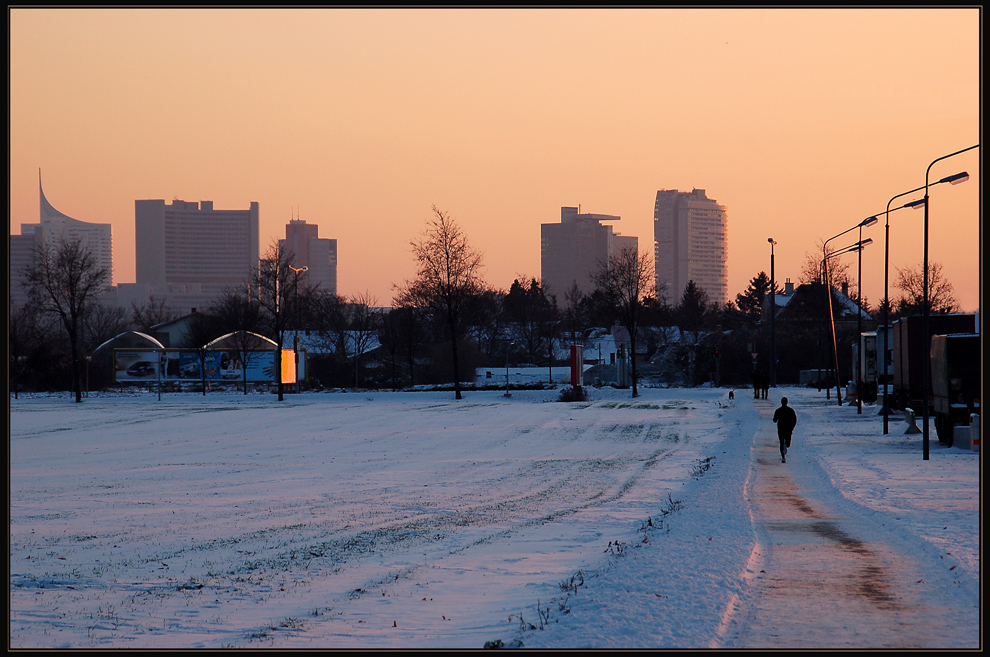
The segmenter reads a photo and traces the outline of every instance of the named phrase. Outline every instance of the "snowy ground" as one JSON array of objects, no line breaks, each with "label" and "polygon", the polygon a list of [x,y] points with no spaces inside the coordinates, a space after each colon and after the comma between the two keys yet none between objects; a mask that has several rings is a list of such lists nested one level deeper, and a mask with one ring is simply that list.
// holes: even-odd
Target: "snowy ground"
[{"label": "snowy ground", "polygon": [[[320,647],[479,648],[488,642],[531,647],[653,647],[657,648],[854,647],[980,648],[980,454],[932,443],[931,459],[923,462],[919,435],[904,435],[905,424],[895,417],[885,437],[875,408],[838,407],[815,390],[780,388],[765,402],[740,389],[730,402],[726,390],[644,389],[636,401],[626,391],[592,389],[589,403],[555,403],[556,392],[468,392],[462,402],[440,392],[303,394],[279,403],[270,395],[135,394],[92,397],[77,406],[64,397],[10,399],[10,648]],[[780,464],[770,416],[782,393],[789,397],[800,418],[787,464]]]}]

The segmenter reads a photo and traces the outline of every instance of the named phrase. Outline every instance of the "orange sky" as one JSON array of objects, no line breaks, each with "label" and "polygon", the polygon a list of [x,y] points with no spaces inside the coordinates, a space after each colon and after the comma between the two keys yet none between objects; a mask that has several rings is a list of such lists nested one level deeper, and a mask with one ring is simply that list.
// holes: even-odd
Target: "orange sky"
[{"label": "orange sky", "polygon": [[[246,209],[252,200],[260,203],[262,252],[295,214],[338,241],[340,294],[372,293],[385,306],[397,285],[415,273],[408,242],[420,234],[433,204],[451,213],[484,256],[488,282],[506,289],[517,274],[540,276],[540,224],[559,221],[559,207],[580,204],[584,212],[622,215],[616,229],[652,252],[653,206],[657,189],[704,189],[729,212],[729,289],[732,300],[760,270],[769,272],[769,237],[776,238],[776,278],[798,280],[804,261],[820,242],[883,210],[891,196],[925,184],[925,169],[937,157],[980,143],[980,9],[345,10],[209,9],[8,9],[10,38],[9,112],[10,230],[38,220],[38,168],[50,203],[72,218],[113,224],[115,282],[134,282],[134,199],[213,200],[217,209]],[[965,311],[979,308],[981,148],[935,165],[933,179],[968,169],[970,182],[932,190],[930,258],[941,263]],[[891,272],[922,260],[923,212],[903,210],[891,216]],[[875,241],[863,254],[864,294],[874,304],[883,296],[883,223],[863,231]],[[855,276],[856,256],[845,256]]]}]

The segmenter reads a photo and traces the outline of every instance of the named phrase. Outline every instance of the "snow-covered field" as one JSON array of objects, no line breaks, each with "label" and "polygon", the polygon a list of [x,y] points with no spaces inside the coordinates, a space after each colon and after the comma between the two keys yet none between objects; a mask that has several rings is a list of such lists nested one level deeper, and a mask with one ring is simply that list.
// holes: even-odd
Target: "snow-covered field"
[{"label": "snow-covered field", "polygon": [[[302,394],[278,403],[272,395],[127,394],[91,397],[77,406],[65,396],[10,399],[10,648],[344,648],[480,648],[487,643],[533,647],[748,648],[783,642],[765,617],[814,616],[813,609],[777,601],[765,580],[790,559],[767,519],[767,487],[782,476],[805,503],[842,520],[839,545],[867,545],[889,563],[910,563],[912,571],[889,580],[940,613],[929,621],[944,630],[921,638],[921,647],[980,648],[980,453],[932,444],[931,460],[923,462],[919,435],[904,435],[905,424],[895,417],[886,437],[875,408],[838,407],[814,389],[779,388],[764,402],[741,389],[728,401],[727,390],[647,389],[634,401],[625,390],[591,389],[588,403],[557,403],[555,391],[468,392],[460,402],[443,392]],[[800,418],[787,464],[780,464],[770,415],[784,393]],[[799,647],[828,648],[836,633],[823,624],[794,639]],[[857,647],[883,647],[885,639],[864,637]],[[808,595],[822,585],[808,581]]]}]

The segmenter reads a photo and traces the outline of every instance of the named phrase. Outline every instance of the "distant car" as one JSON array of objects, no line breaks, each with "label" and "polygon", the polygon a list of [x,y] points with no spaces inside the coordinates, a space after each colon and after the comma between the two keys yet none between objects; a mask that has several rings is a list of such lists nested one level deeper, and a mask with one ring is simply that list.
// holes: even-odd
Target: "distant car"
[{"label": "distant car", "polygon": [[131,365],[126,371],[129,376],[140,377],[145,377],[154,375],[155,373],[154,363],[147,361],[138,361]]}]

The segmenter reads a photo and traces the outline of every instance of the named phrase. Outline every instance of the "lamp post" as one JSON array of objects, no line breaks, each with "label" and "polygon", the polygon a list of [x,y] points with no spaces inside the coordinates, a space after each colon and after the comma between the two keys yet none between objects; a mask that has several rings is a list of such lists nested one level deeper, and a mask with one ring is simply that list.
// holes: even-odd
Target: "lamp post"
[{"label": "lamp post", "polygon": [[770,317],[770,358],[771,386],[776,388],[776,366],[775,343],[775,289],[774,266],[774,250],[775,240],[772,237],[767,240],[771,247],[771,264],[770,287],[770,306],[771,310]]},{"label": "lamp post", "polygon": [[290,265],[288,266],[294,273],[295,318],[294,345],[295,375],[296,391],[297,395],[301,392],[299,376],[299,310],[298,281],[299,273],[308,271],[308,266],[297,268]]},{"label": "lamp post", "polygon": [[[863,358],[862,327],[862,247],[857,250],[858,256],[857,306],[857,357],[860,361],[857,367],[857,414],[862,414],[862,404],[864,379],[862,369]],[[859,225],[860,246],[866,246],[862,239],[862,228],[874,225],[878,220],[876,216],[872,216],[863,220]]]},{"label": "lamp post", "polygon": [[[883,303],[883,328],[885,337],[883,347],[884,352],[882,357],[884,378],[883,405],[883,434],[887,434],[889,429],[889,395],[888,391],[891,377],[890,364],[887,360],[887,353],[891,344],[889,286],[889,218],[890,212],[907,208],[917,209],[925,205],[925,198],[906,203],[895,208],[890,208],[894,200],[925,189],[923,186],[893,196],[888,202],[885,212],[884,284]],[[954,185],[967,181],[970,175],[965,171],[942,178],[929,186],[945,183]]]},{"label": "lamp post", "polygon": [[[932,166],[940,161],[979,147],[979,144],[972,146],[938,158],[932,161],[926,170],[924,205],[924,245],[923,268],[923,333],[926,346],[930,344],[929,331],[929,322],[930,318],[929,301],[928,246],[929,218],[929,177]],[[929,418],[930,368],[929,345],[926,349],[924,361],[923,398],[923,460],[929,460]],[[968,179],[968,175],[957,180],[952,184],[963,182]]]},{"label": "lamp post", "polygon": [[[860,238],[863,227],[873,225],[878,222],[876,216],[872,216],[863,220],[856,225],[826,240],[823,245],[823,267],[825,267],[826,283],[826,291],[828,295],[830,318],[830,322],[832,326],[832,332],[833,348],[835,363],[835,372],[837,387],[837,396],[839,405],[841,405],[841,392],[839,388],[840,383],[839,378],[839,370],[836,339],[834,325],[834,319],[832,315],[831,290],[831,284],[829,279],[826,260],[831,256],[827,251],[827,246],[829,242],[856,229],[860,229]],[[860,249],[872,240],[866,243],[865,244],[862,239],[854,246]],[[841,250],[840,252],[836,252],[831,255],[837,255],[846,250]]]},{"label": "lamp post", "polygon": [[[821,279],[824,283],[824,287],[827,297],[827,307],[829,315],[830,332],[831,334],[832,320],[831,289],[826,268],[827,264],[827,259],[834,254],[830,254],[823,257],[820,267]],[[826,399],[830,401],[830,385],[827,381],[827,365],[825,370],[825,379]],[[819,329],[819,363],[821,366],[821,332]],[[833,374],[837,380],[837,393],[839,390],[837,373],[833,370]],[[819,381],[821,381],[821,367],[819,373]],[[841,398],[839,403],[841,406]]]},{"label": "lamp post", "polygon": [[[841,407],[841,390],[839,376],[836,333],[835,329],[834,314],[831,301],[831,284],[827,266],[827,260],[847,253],[857,252],[861,251],[864,247],[872,243],[872,238],[860,241],[827,254],[822,260],[822,269],[824,273],[828,303],[831,335],[833,344],[834,370],[834,375],[836,379],[837,397],[838,403]],[[826,386],[828,399],[829,390]]]},{"label": "lamp post", "polygon": [[510,347],[515,345],[514,341],[506,344],[506,392],[504,393],[504,397],[508,398],[512,396],[509,392],[509,355]]}]

